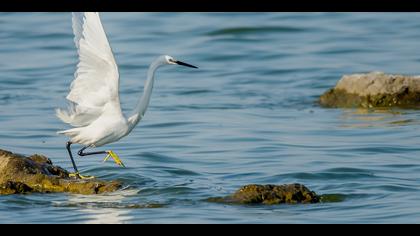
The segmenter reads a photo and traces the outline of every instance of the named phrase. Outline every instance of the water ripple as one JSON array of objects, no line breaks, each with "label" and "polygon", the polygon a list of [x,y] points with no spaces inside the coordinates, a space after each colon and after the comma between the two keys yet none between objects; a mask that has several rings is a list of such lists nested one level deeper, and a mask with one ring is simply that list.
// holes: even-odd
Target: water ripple
[{"label": "water ripple", "polygon": [[271,33],[291,33],[302,32],[306,30],[307,29],[294,27],[286,26],[257,26],[255,27],[238,27],[226,28],[208,32],[207,35],[211,36],[230,35],[237,35],[252,34]]}]

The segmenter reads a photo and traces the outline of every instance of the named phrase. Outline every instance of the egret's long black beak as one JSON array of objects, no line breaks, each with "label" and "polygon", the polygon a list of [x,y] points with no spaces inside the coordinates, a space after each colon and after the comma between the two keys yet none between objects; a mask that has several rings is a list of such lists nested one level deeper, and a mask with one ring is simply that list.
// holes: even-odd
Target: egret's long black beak
[{"label": "egret's long black beak", "polygon": [[188,64],[184,62],[178,61],[174,61],[176,64],[189,67],[194,68],[198,68],[198,67]]}]

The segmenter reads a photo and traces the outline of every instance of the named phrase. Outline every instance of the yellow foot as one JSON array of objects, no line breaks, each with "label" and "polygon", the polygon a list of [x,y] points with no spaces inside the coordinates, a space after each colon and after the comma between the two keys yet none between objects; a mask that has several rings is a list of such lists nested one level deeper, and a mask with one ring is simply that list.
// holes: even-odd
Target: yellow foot
[{"label": "yellow foot", "polygon": [[110,151],[106,151],[108,154],[103,161],[104,162],[105,162],[111,157],[112,157],[115,163],[120,166],[125,167],[125,166],[121,160],[118,155],[111,150]]},{"label": "yellow foot", "polygon": [[69,176],[70,177],[74,177],[78,179],[93,179],[96,177],[92,176],[84,176],[82,175],[78,172],[74,173],[70,173]]}]

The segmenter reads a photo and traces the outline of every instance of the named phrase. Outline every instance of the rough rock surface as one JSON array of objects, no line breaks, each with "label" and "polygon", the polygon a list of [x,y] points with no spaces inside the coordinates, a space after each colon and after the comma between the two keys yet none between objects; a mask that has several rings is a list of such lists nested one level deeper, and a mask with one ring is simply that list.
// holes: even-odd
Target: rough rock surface
[{"label": "rough rock surface", "polygon": [[251,184],[242,187],[234,193],[226,197],[220,197],[210,198],[206,200],[213,202],[227,203],[246,204],[260,203],[261,204],[276,204],[287,203],[291,204],[300,203],[316,203],[320,202],[320,197],[314,192],[309,190],[308,188],[301,184],[270,185],[262,185]]},{"label": "rough rock surface", "polygon": [[420,76],[409,76],[385,74],[381,72],[373,72],[365,74],[359,74],[345,75],[340,79],[335,87],[322,94],[319,100],[320,104],[327,107],[362,107],[366,108],[381,107],[412,107],[420,108]]},{"label": "rough rock surface", "polygon": [[34,155],[27,157],[3,150],[0,149],[0,195],[5,194],[27,193],[34,192],[44,193],[57,192],[67,192],[81,194],[96,194],[115,191],[121,187],[121,183],[117,181],[104,181],[96,179],[82,180],[69,177],[69,172],[58,166],[54,166],[50,159],[41,155]]}]

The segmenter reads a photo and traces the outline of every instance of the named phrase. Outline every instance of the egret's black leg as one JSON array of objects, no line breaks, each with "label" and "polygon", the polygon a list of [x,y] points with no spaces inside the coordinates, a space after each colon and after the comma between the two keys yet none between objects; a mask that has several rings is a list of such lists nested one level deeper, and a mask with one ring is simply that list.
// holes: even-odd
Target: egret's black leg
[{"label": "egret's black leg", "polygon": [[112,157],[117,165],[124,167],[126,167],[125,166],[118,156],[117,154],[112,151],[106,151],[90,152],[86,153],[83,151],[89,147],[90,146],[85,146],[87,147],[83,147],[80,151],[79,149],[78,154],[80,156],[84,156],[100,154],[107,154],[107,155],[104,160],[104,163],[110,157]]},{"label": "egret's black leg", "polygon": [[87,146],[85,147],[84,147],[80,150],[78,151],[78,155],[81,156],[95,155],[98,154],[107,154],[109,153],[105,151],[91,152],[87,153],[83,152],[84,150],[88,148],[88,146]]},{"label": "egret's black leg", "polygon": [[80,175],[80,174],[78,170],[74,160],[72,154],[70,147],[72,143],[69,141],[68,143],[67,141],[66,147],[68,151],[70,158],[72,162],[73,167],[75,171],[75,173],[71,173],[70,172],[69,177],[75,177],[81,179],[91,179],[95,177],[93,176],[84,176]]},{"label": "egret's black leg", "polygon": [[66,147],[70,157],[73,167],[76,173],[80,173],[79,172],[76,165],[74,160],[72,154],[70,147],[72,143],[69,141],[68,143],[67,141]]}]

